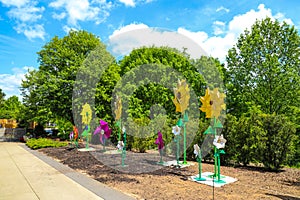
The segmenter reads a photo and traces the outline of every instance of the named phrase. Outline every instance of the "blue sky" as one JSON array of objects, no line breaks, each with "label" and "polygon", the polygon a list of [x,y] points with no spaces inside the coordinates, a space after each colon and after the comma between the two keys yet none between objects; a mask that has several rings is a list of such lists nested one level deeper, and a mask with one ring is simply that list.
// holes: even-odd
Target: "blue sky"
[{"label": "blue sky", "polygon": [[[14,95],[20,96],[18,88],[28,69],[37,69],[39,65],[37,61],[37,52],[55,36],[64,37],[70,29],[84,29],[100,37],[104,44],[114,38],[117,43],[122,45],[122,38],[114,37],[121,33],[138,29],[149,30],[153,27],[165,29],[187,36],[201,46],[207,54],[218,58],[223,62],[229,48],[235,44],[238,36],[247,28],[249,29],[256,19],[261,19],[267,16],[280,21],[285,21],[300,30],[300,4],[299,0],[254,0],[250,1],[236,0],[151,0],[48,0],[0,0],[0,88],[6,93],[7,97]],[[142,37],[156,37],[154,31],[146,31],[144,36],[135,37],[142,46],[144,41]],[[129,48],[124,43],[123,48]],[[131,50],[127,49],[124,53]]]}]

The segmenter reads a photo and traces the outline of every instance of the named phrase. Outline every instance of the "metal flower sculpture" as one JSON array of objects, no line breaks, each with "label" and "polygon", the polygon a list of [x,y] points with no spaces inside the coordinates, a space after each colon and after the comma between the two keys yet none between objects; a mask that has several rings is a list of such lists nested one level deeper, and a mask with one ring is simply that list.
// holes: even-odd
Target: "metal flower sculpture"
[{"label": "metal flower sculpture", "polygon": [[226,109],[226,106],[224,102],[225,95],[224,93],[220,93],[218,89],[219,88],[214,88],[213,92],[212,90],[211,92],[211,96],[212,106],[211,104],[212,110],[212,117],[214,117],[218,118],[220,116],[221,112],[221,111]]},{"label": "metal flower sculpture", "polygon": [[92,118],[92,112],[91,108],[89,104],[85,103],[83,106],[82,111],[80,114],[82,117],[82,122],[85,126],[83,133],[81,135],[86,138],[86,149],[90,148],[89,147],[89,138],[90,134],[89,133],[90,129],[90,125],[89,125]]},{"label": "metal flower sculpture", "polygon": [[164,143],[162,134],[159,130],[158,132],[158,136],[155,142],[155,144],[159,145],[158,146],[158,149],[161,150],[164,148]]},{"label": "metal flower sculpture", "polygon": [[225,183],[225,181],[221,180],[220,167],[220,154],[225,154],[225,151],[221,149],[225,148],[226,139],[224,138],[222,134],[220,136],[216,136],[213,143],[214,144],[216,149],[218,150],[216,151],[215,152],[215,158],[217,162],[217,170],[216,175],[217,179],[216,182],[223,183]]},{"label": "metal flower sculpture", "polygon": [[183,157],[184,159],[183,164],[187,164],[186,157],[186,148],[187,150],[186,143],[186,131],[185,122],[188,122],[188,116],[186,111],[189,105],[190,95],[190,91],[188,87],[188,85],[185,80],[178,80],[177,86],[174,90],[174,96],[173,103],[174,103],[176,108],[176,112],[180,112],[181,113],[181,117],[177,123],[178,126],[182,126],[184,131],[183,136],[183,152],[184,156]]},{"label": "metal flower sculpture", "polygon": [[223,137],[223,134],[219,135],[221,136],[216,136],[213,142],[213,145],[216,146],[217,149],[225,148],[225,144],[227,140]]},{"label": "metal flower sculpture", "polygon": [[73,141],[74,137],[74,132],[72,130],[69,135],[69,138],[71,142]]},{"label": "metal flower sculpture", "polygon": [[177,166],[179,166],[179,160],[180,144],[181,137],[180,134],[181,128],[177,125],[175,126],[173,126],[172,129],[172,133],[173,133],[175,137],[174,136],[174,140],[176,143],[176,156]]},{"label": "metal flower sculpture", "polygon": [[204,181],[207,179],[203,178],[202,177],[202,155],[200,147],[199,148],[198,144],[194,144],[194,153],[196,157],[196,159],[198,163],[199,173],[198,177],[194,178],[197,181]]},{"label": "metal flower sculpture", "polygon": [[100,141],[104,146],[104,150],[105,148],[106,140],[110,137],[111,133],[112,130],[109,128],[108,123],[103,120],[100,120],[100,126],[98,126],[94,132],[94,135],[99,134],[100,136]]},{"label": "metal flower sculpture", "polygon": [[122,141],[118,141],[117,148],[119,150],[123,150],[124,146],[124,142]]},{"label": "metal flower sculpture", "polygon": [[155,144],[159,145],[158,146],[158,150],[160,155],[160,160],[159,164],[163,164],[162,157],[164,145],[163,137],[161,132],[159,130],[158,132],[158,136],[155,142]]},{"label": "metal flower sculpture", "polygon": [[116,101],[114,102],[115,108],[115,112],[114,110],[115,115],[115,119],[117,122],[120,118],[122,113],[122,104],[121,99],[118,95],[116,98]]},{"label": "metal flower sculpture", "polygon": [[[218,182],[222,182],[222,180],[220,180],[220,154],[225,153],[222,149],[222,151],[218,150],[221,148],[225,148],[222,146],[225,145],[226,139],[225,142],[220,137],[222,136],[217,136],[217,128],[222,128],[223,126],[218,118],[220,117],[222,110],[225,110],[226,106],[224,102],[225,94],[219,92],[218,88],[214,88],[211,92],[207,87],[205,94],[205,96],[199,98],[202,104],[200,108],[200,110],[206,113],[206,118],[211,118],[213,119],[212,124],[204,133],[205,134],[213,134],[215,138],[215,141],[213,142],[214,146],[214,157],[215,162],[214,169],[214,173],[213,177],[218,177],[217,183]],[[221,140],[224,142],[222,143],[218,143],[218,141],[222,141]]]},{"label": "metal flower sculpture", "polygon": [[200,97],[200,102],[201,100],[202,106],[200,108],[201,111],[206,113],[206,118],[212,118],[212,108],[211,103],[212,103],[209,89],[207,87],[205,94],[205,96],[204,97]]},{"label": "metal flower sculpture", "polygon": [[200,102],[201,100],[202,105],[200,108],[201,111],[206,113],[206,118],[218,118],[220,115],[222,110],[225,110],[226,106],[224,102],[225,94],[218,91],[218,88],[214,88],[213,92],[212,90],[211,92],[207,87],[206,92],[204,97],[200,97]]},{"label": "metal flower sculpture", "polygon": [[79,134],[78,130],[76,126],[73,126],[73,131],[72,131],[74,135],[73,138],[73,139],[75,143],[76,148],[78,148],[78,144]]},{"label": "metal flower sculpture", "polygon": [[177,126],[173,126],[172,128],[172,132],[175,136],[180,135],[181,128],[180,127],[176,125]]},{"label": "metal flower sculpture", "polygon": [[83,107],[82,112],[80,114],[82,117],[82,123],[86,125],[89,125],[92,118],[92,111],[90,105],[86,103]]},{"label": "metal flower sculpture", "polygon": [[199,148],[198,144],[194,144],[194,153],[196,157],[198,157],[200,153],[200,146]]},{"label": "metal flower sculpture", "polygon": [[116,124],[115,124],[118,128],[118,141],[121,141],[121,120],[122,108],[122,104],[121,99],[118,95],[116,98],[116,101],[114,102],[115,108],[114,112],[115,114],[115,118]]},{"label": "metal flower sculpture", "polygon": [[188,108],[190,96],[188,85],[185,80],[181,80],[181,81],[178,80],[177,86],[178,87],[174,88],[174,96],[173,103],[175,104],[176,108],[176,112],[179,112],[184,113],[184,111]]}]

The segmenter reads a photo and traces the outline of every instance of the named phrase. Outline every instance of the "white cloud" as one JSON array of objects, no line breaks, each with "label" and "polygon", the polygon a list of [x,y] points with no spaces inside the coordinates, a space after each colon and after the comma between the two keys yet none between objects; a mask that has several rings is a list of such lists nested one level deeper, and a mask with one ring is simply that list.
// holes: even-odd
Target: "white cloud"
[{"label": "white cloud", "polygon": [[20,100],[20,92],[19,88],[21,85],[22,80],[24,79],[25,75],[28,71],[28,70],[32,70],[35,68],[26,66],[22,68],[13,68],[12,70],[12,74],[0,74],[0,87],[5,94],[6,94],[6,98],[8,98],[14,95],[18,96]]},{"label": "white cloud", "polygon": [[77,31],[77,29],[72,27],[70,27],[66,25],[64,27],[63,25],[63,29],[67,34],[72,30]]},{"label": "white cloud", "polygon": [[216,12],[225,11],[227,14],[230,10],[229,9],[222,6],[218,8],[217,7]]},{"label": "white cloud", "polygon": [[50,3],[49,6],[61,11],[61,13],[55,13],[52,18],[59,19],[60,19],[67,16],[68,20],[68,23],[73,26],[78,27],[78,21],[95,21],[96,25],[102,22],[109,16],[109,12],[108,12],[111,8],[112,7],[112,3],[110,2],[106,2],[106,0],[101,0],[97,1],[95,0],[90,2],[87,0],[57,0]]},{"label": "white cloud", "polygon": [[113,32],[113,34],[108,37],[111,38],[112,38],[120,34],[130,31],[140,29],[150,28],[148,26],[142,23],[138,24],[134,23],[132,24],[130,24],[126,26],[121,27]]},{"label": "white cloud", "polygon": [[192,32],[187,30],[183,28],[178,28],[177,32],[188,37],[192,39],[199,44],[201,44],[208,39],[208,35],[207,33],[202,31],[196,32]]},{"label": "white cloud", "polygon": [[[233,47],[236,43],[239,36],[246,29],[250,30],[252,25],[254,24],[256,20],[261,20],[269,16],[272,19],[277,19],[280,21],[284,21],[292,23],[290,19],[286,18],[283,14],[279,13],[272,15],[272,11],[264,6],[263,4],[258,5],[258,10],[251,10],[243,14],[237,15],[228,23],[228,27],[224,22],[216,21],[212,24],[215,36],[209,37],[203,41],[203,39],[199,40],[199,36],[193,32],[186,30],[180,32],[189,37],[195,41],[201,46],[202,46],[207,53],[212,56],[218,58],[221,62],[225,62],[225,58],[229,49]],[[220,36],[221,33],[226,35]]]},{"label": "white cloud", "polygon": [[[120,57],[125,55],[129,53],[134,49],[144,46],[166,46],[170,47],[175,48],[181,51],[185,48],[187,48],[187,52],[194,58],[202,56],[200,55],[205,55],[205,53],[201,47],[194,41],[190,39],[186,36],[180,33],[172,31],[165,30],[154,28],[150,28],[144,24],[130,24],[130,25],[123,27],[116,31],[109,37],[108,48],[116,57]],[[207,36],[203,35],[204,39]],[[203,33],[197,33],[200,35]]]},{"label": "white cloud", "polygon": [[[191,51],[191,57],[195,58],[205,54],[204,51],[209,55],[219,59],[221,62],[225,62],[225,58],[229,49],[235,45],[240,34],[247,28],[249,31],[256,20],[261,20],[268,16],[272,19],[278,19],[279,21],[293,22],[281,13],[277,13],[273,15],[270,9],[267,8],[261,3],[256,10],[251,10],[243,14],[236,15],[229,23],[219,21],[215,21],[212,25],[214,32],[214,36],[209,37],[208,33],[201,31],[194,32],[181,27],[177,31],[172,33],[165,31],[165,32],[157,29],[151,28],[144,24],[130,24],[117,30],[109,37],[110,41],[109,42],[111,50],[114,54],[123,55],[129,54],[131,50],[137,47],[154,45],[159,46],[170,46],[182,50],[182,47],[188,47]],[[191,39],[192,40],[184,39],[183,35]],[[191,40],[195,42],[195,44],[191,45],[192,44]],[[201,51],[199,51],[199,47],[202,47]],[[184,40],[187,43],[183,43]]]},{"label": "white cloud", "polygon": [[56,19],[60,20],[65,18],[67,14],[64,12],[63,12],[59,14],[55,13],[51,16],[55,19]]},{"label": "white cloud", "polygon": [[256,20],[260,20],[266,18],[268,15],[268,17],[272,17],[271,9],[266,9],[264,5],[262,4],[261,3],[258,7],[258,11],[256,11],[252,9],[249,11],[247,13],[235,16],[232,21],[229,22],[229,31],[238,34],[242,33],[245,29],[246,29],[250,30],[251,26],[255,23]]},{"label": "white cloud", "polygon": [[23,33],[29,40],[33,40],[35,38],[39,38],[43,40],[44,40],[45,36],[45,31],[43,25],[36,24],[32,25],[28,25],[24,23],[20,24],[18,24],[18,26],[14,29],[19,33]]},{"label": "white cloud", "polygon": [[284,21],[288,24],[290,25],[294,25],[294,24],[290,18],[286,18],[284,14],[282,13],[278,13],[273,17],[276,19],[282,22]]},{"label": "white cloud", "polygon": [[32,40],[35,38],[39,38],[44,39],[45,33],[43,25],[38,23],[39,20],[43,17],[42,14],[46,8],[42,7],[38,7],[36,1],[24,0],[11,0],[13,1],[2,0],[1,2],[5,5],[9,7],[13,7],[8,11],[8,16],[12,19],[16,19],[16,24],[14,28],[18,33],[23,34],[29,39]]},{"label": "white cloud", "polygon": [[20,7],[25,5],[29,3],[29,0],[0,0],[1,3],[8,7],[13,6]]},{"label": "white cloud", "polygon": [[213,22],[214,35],[218,35],[223,34],[225,30],[225,25],[227,25],[223,22],[219,21],[214,21],[216,22]]},{"label": "white cloud", "polygon": [[120,2],[126,6],[129,7],[134,7],[138,4],[142,3],[146,3],[147,4],[152,2],[156,0],[119,0],[119,2]]},{"label": "white cloud", "polygon": [[135,7],[135,2],[132,0],[118,0],[122,3],[123,3],[127,6],[131,7]]},{"label": "white cloud", "polygon": [[45,31],[43,25],[36,24],[36,25],[28,27],[27,28],[24,32],[25,36],[31,40],[35,38],[41,38],[43,41],[45,36]]},{"label": "white cloud", "polygon": [[44,7],[36,7],[33,5],[27,5],[24,7],[12,8],[8,13],[9,16],[16,19],[21,21],[24,22],[36,22],[37,20],[42,18],[42,17],[41,13],[45,10]]}]

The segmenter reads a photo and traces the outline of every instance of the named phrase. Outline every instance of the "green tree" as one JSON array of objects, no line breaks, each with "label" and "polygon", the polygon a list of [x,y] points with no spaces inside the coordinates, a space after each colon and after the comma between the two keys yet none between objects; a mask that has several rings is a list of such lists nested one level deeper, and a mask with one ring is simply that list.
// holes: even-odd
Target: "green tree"
[{"label": "green tree", "polygon": [[[131,115],[136,118],[144,117],[149,118],[150,116],[150,110],[151,106],[157,104],[163,106],[169,116],[175,117],[174,115],[175,111],[175,107],[172,101],[174,96],[173,91],[169,89],[176,87],[177,79],[186,79],[191,90],[195,91],[196,95],[199,96],[205,87],[205,82],[202,75],[200,74],[187,56],[177,50],[166,47],[143,47],[138,49],[133,50],[130,55],[126,56],[120,61],[121,75],[125,82],[129,82],[134,83],[138,82],[144,85],[135,90],[130,102]],[[127,84],[125,90],[131,90],[136,87]],[[141,66],[145,68],[141,71],[133,71]],[[166,84],[164,85],[154,83],[153,79],[158,82]],[[128,75],[129,81],[125,80],[124,75]],[[159,80],[157,77],[161,77],[161,74],[167,74]],[[174,70],[169,70],[168,66]],[[143,73],[147,70],[147,74]],[[176,81],[173,80],[174,76]],[[166,85],[171,87],[167,88]]]},{"label": "green tree", "polygon": [[54,120],[59,119],[63,119],[74,123],[72,111],[72,103],[73,85],[75,81],[78,69],[82,64],[84,60],[92,50],[96,48],[101,43],[99,38],[92,34],[85,31],[70,31],[68,35],[62,38],[55,37],[49,42],[43,46],[42,50],[38,52],[38,60],[40,64],[39,69],[34,71],[29,72],[23,81],[21,86],[22,94],[24,98],[24,103],[28,108],[36,113],[30,112],[40,121],[46,122],[50,119]]},{"label": "green tree", "polygon": [[0,116],[1,114],[0,118],[4,118],[2,116],[4,111],[3,108],[4,110],[3,105],[5,101],[5,94],[0,87],[0,114],[1,112]]},{"label": "green tree", "polygon": [[[127,131],[133,136],[127,144],[144,152],[145,148],[153,147],[153,139],[156,135],[158,127],[166,130],[163,134],[168,143],[173,136],[171,132],[171,126],[175,124],[178,119],[179,114],[175,112],[175,107],[173,101],[174,95],[173,90],[177,85],[178,79],[186,79],[191,93],[189,109],[189,114],[190,122],[188,126],[192,137],[197,132],[193,131],[199,128],[199,120],[198,116],[199,112],[198,97],[204,94],[206,83],[202,75],[200,74],[196,65],[201,64],[206,65],[201,61],[207,61],[204,59],[193,62],[186,54],[174,49],[166,47],[144,47],[134,50],[127,56],[126,56],[119,62],[121,78],[121,84],[116,86],[116,91],[120,90],[122,95],[126,94],[121,100],[128,99],[128,102],[123,101],[123,112],[125,106],[130,110],[122,113],[125,119],[127,114],[134,119],[130,122],[146,127],[134,127],[134,124]],[[154,123],[154,128],[151,128],[157,116],[163,117],[161,115],[167,116],[166,121],[170,122],[166,128],[166,124],[159,125]],[[188,135],[187,138],[193,138]],[[161,122],[166,120],[159,120]]]},{"label": "green tree", "polygon": [[1,88],[0,89],[0,107],[2,105],[5,100],[5,98],[6,94],[3,92]]},{"label": "green tree", "polygon": [[227,59],[227,69],[225,74],[225,78],[227,97],[227,103],[228,111],[234,115],[240,116],[248,110],[248,105],[253,105],[260,106],[262,111],[267,114],[285,114],[290,115],[293,108],[300,107],[300,45],[300,38],[297,31],[294,26],[290,26],[284,22],[283,23],[267,18],[263,20],[255,22],[250,31],[246,30],[240,36],[236,45],[228,51]]},{"label": "green tree", "polygon": [[23,107],[22,103],[19,100],[17,96],[12,96],[5,100],[1,109],[0,119],[1,118],[10,119],[14,119],[19,120],[21,116],[21,111]]},{"label": "green tree", "polygon": [[31,71],[27,71],[29,72],[25,75],[25,79],[22,80],[21,88],[23,99],[24,104],[24,108],[23,113],[27,113],[24,116],[23,120],[25,121],[24,123],[32,121],[38,122],[41,124],[43,124],[50,121],[55,118],[52,114],[50,108],[51,107],[46,104],[47,99],[45,99],[45,93],[47,93],[50,91],[47,91],[46,86],[47,82],[45,82],[46,78],[45,74],[41,71],[37,70],[33,70]]}]

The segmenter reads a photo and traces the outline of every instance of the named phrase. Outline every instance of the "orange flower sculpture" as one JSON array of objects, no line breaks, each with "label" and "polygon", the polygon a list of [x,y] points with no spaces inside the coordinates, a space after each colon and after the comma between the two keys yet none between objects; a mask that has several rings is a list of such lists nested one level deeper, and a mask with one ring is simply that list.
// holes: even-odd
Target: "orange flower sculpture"
[{"label": "orange flower sculpture", "polygon": [[211,92],[207,87],[206,92],[204,97],[200,97],[200,102],[201,100],[202,105],[200,108],[201,111],[206,113],[206,118],[211,118],[216,117],[217,119],[220,115],[222,110],[225,110],[226,106],[224,102],[225,94],[218,91],[218,88],[214,88],[213,92],[212,90]]},{"label": "orange flower sculpture", "polygon": [[180,82],[178,79],[177,88],[174,88],[174,96],[173,103],[175,104],[176,108],[176,112],[179,112],[184,113],[184,112],[187,108],[189,104],[190,95],[188,85],[185,80],[181,80]]}]

